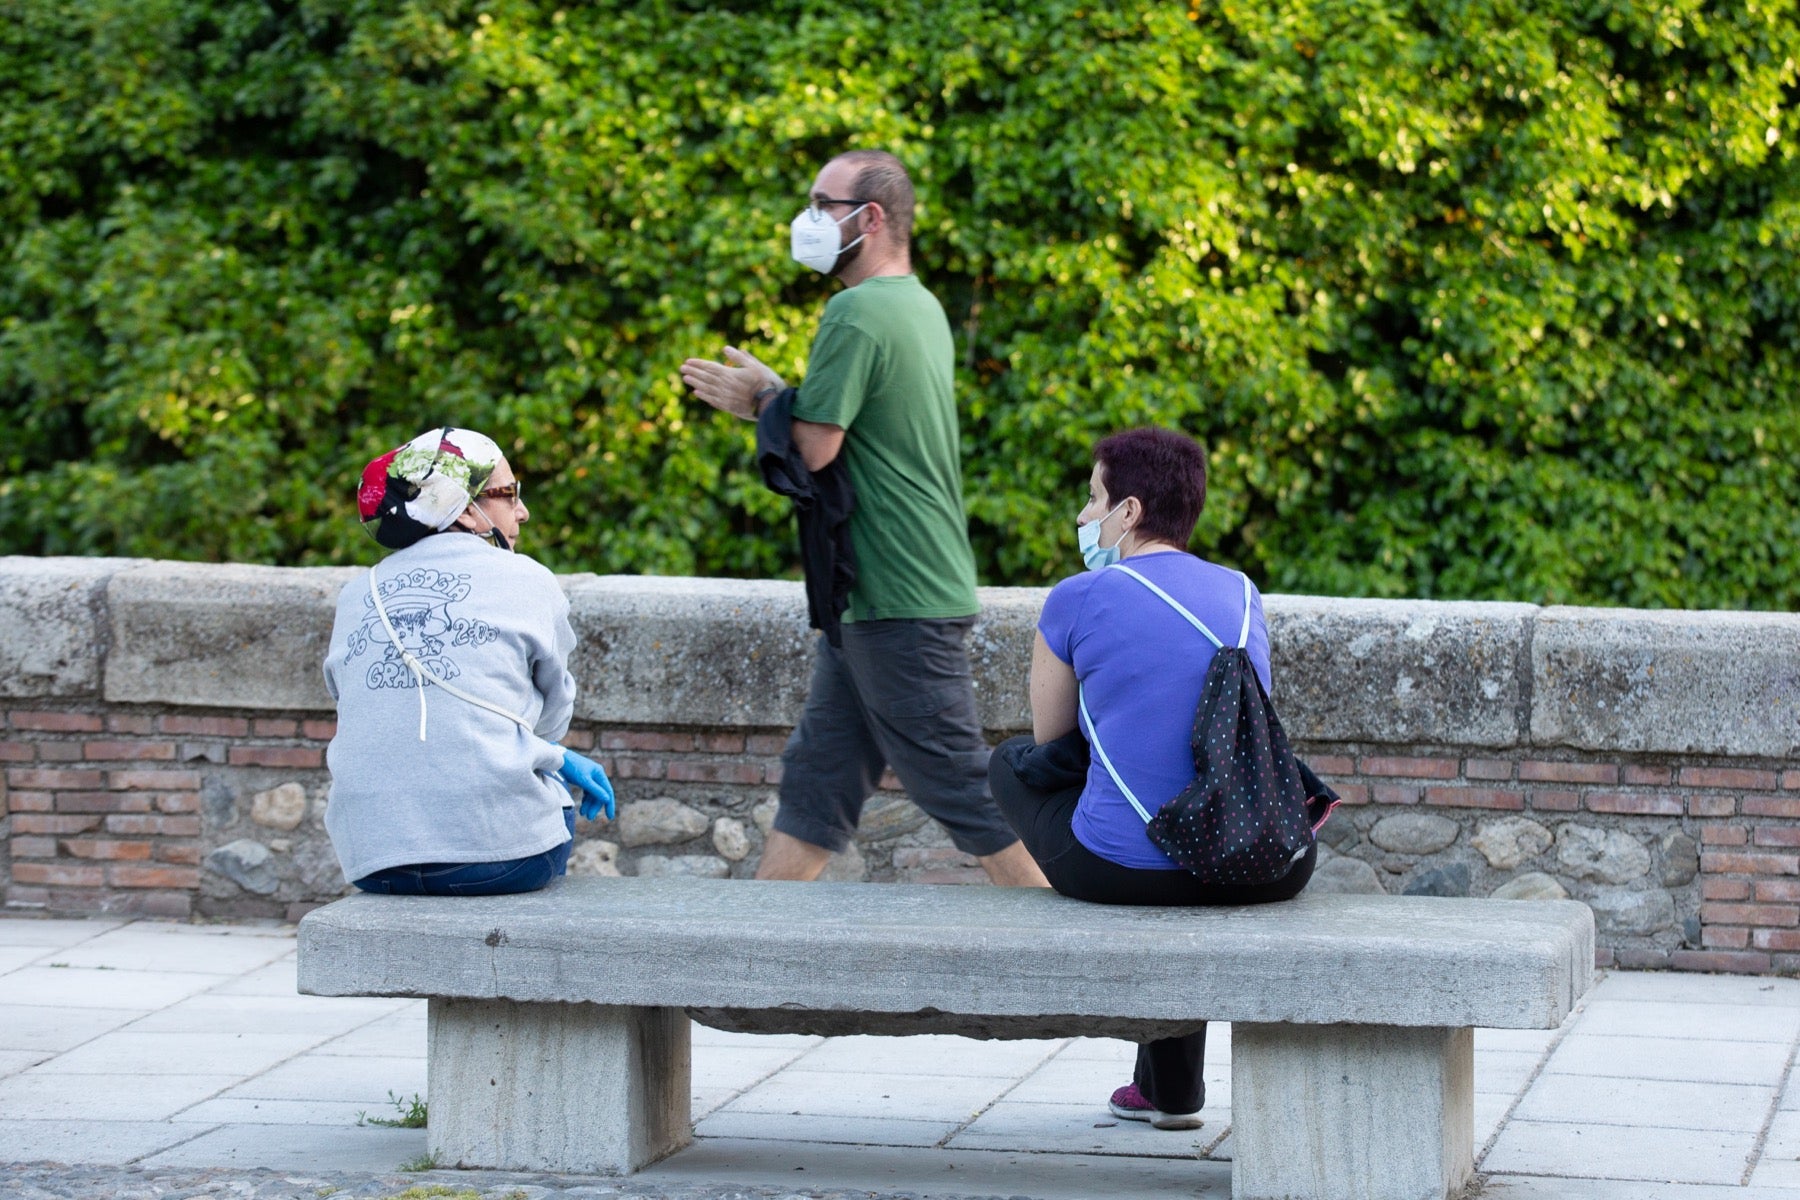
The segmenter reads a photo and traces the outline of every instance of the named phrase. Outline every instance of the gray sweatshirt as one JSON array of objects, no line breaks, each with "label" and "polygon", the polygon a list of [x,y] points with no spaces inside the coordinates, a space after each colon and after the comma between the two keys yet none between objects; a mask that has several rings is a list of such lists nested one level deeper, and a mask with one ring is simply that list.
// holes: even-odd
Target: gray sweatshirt
[{"label": "gray sweatshirt", "polygon": [[[569,839],[561,809],[572,801],[566,787],[549,775],[562,765],[561,738],[569,726],[576,689],[567,665],[575,644],[567,601],[553,574],[531,558],[503,551],[470,534],[439,533],[392,554],[373,569],[384,607],[401,644],[434,676],[523,718],[534,732],[430,684],[423,689],[394,646],[373,605],[367,574],[359,574],[341,590],[324,671],[326,686],[337,702],[338,726],[326,753],[332,781],[325,824],[347,881],[396,865],[505,861],[541,853]],[[421,693],[425,706],[425,740],[421,740]]]}]

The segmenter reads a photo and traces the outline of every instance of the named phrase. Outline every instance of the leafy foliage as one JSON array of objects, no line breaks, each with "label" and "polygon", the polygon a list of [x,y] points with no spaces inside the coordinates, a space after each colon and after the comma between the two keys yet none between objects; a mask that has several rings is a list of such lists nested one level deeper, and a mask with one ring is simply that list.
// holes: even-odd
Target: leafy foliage
[{"label": "leafy foliage", "polygon": [[1793,124],[1800,36],[1794,0],[1708,6],[1697,0],[1272,0],[1265,4],[954,0],[881,10],[801,1],[558,5],[526,0],[11,0],[0,31],[0,399],[13,419],[0,486],[0,550],[309,563],[369,561],[377,551],[350,517],[355,473],[367,458],[440,421],[489,431],[531,487],[527,549],[559,570],[760,575],[795,570],[788,515],[753,475],[750,430],[685,396],[677,364],[737,341],[797,377],[825,289],[785,256],[785,228],[819,164],[843,147],[879,144],[912,164],[921,192],[915,263],[958,327],[968,503],[985,582],[1040,583],[1067,574],[1091,443],[1110,430],[1151,421],[1188,430],[1210,447],[1213,493],[1194,545],[1278,590],[1658,606],[1795,607],[1800,579],[1784,562],[1800,542],[1800,182]]}]

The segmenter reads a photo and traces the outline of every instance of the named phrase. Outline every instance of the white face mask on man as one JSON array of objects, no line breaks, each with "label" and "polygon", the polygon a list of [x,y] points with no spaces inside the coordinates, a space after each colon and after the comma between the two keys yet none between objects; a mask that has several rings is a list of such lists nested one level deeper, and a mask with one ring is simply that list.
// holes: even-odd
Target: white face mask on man
[{"label": "white face mask on man", "polygon": [[835,221],[816,205],[810,205],[791,221],[791,255],[795,261],[820,273],[831,274],[841,254],[859,244],[864,239],[862,234],[845,246],[842,242],[841,225],[868,207],[866,203],[857,207],[843,218]]}]

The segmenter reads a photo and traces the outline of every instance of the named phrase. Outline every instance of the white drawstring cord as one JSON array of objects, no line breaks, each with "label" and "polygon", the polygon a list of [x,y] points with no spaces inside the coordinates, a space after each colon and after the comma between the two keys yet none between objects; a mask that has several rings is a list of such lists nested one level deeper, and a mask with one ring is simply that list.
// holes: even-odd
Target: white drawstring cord
[{"label": "white drawstring cord", "polygon": [[394,647],[417,679],[420,705],[419,741],[425,741],[427,728],[427,707],[425,689],[427,683],[440,687],[454,696],[511,720],[528,733],[534,733],[532,725],[523,718],[498,706],[464,691],[426,671],[420,661],[403,645],[386,612],[375,581],[375,572],[371,570],[369,576],[369,586],[374,607]]}]

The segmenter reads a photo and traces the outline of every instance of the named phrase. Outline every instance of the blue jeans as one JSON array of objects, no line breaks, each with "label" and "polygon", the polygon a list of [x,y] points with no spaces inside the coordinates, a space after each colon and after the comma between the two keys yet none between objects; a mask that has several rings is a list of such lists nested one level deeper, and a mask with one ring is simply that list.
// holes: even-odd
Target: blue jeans
[{"label": "blue jeans", "polygon": [[357,888],[374,894],[476,896],[522,893],[542,889],[553,878],[565,874],[573,842],[575,809],[564,807],[563,814],[571,839],[549,850],[528,857],[497,862],[416,864],[387,868],[354,881]]}]

